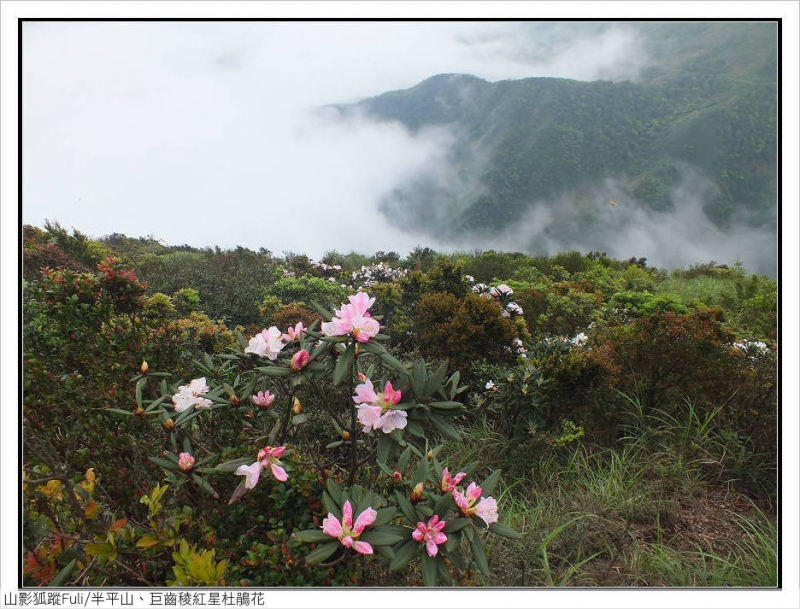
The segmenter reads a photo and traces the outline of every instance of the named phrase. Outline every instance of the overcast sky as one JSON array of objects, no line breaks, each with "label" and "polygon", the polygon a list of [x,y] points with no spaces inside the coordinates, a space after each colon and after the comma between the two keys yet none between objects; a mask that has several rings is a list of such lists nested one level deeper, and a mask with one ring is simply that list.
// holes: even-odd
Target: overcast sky
[{"label": "overcast sky", "polygon": [[317,109],[327,104],[351,102],[390,90],[408,88],[437,73],[469,73],[491,81],[537,76],[558,76],[586,80],[635,78],[647,59],[640,41],[628,24],[572,24],[543,36],[531,22],[26,22],[23,27],[23,222],[42,226],[46,218],[94,237],[120,232],[133,237],[152,235],[174,245],[268,248],[278,255],[288,250],[320,258],[327,250],[373,252],[394,250],[404,254],[417,245],[438,245],[392,229],[376,210],[380,197],[441,154],[446,140],[436,133],[413,137],[399,126],[360,122],[344,124],[327,120]]}]

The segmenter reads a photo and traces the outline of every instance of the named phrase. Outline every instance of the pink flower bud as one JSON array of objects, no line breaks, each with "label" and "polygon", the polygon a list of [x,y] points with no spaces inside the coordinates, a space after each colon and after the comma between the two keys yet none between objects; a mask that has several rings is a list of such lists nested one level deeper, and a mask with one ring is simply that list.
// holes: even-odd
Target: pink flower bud
[{"label": "pink flower bud", "polygon": [[399,484],[400,483],[402,479],[402,475],[400,472],[396,471],[393,474],[393,480],[395,484]]},{"label": "pink flower bud", "polygon": [[293,372],[298,372],[304,368],[308,364],[309,358],[309,353],[305,350],[300,350],[293,355],[291,359],[290,366]]},{"label": "pink flower bud", "polygon": [[193,469],[195,461],[194,457],[190,453],[184,452],[180,453],[178,462],[179,468],[183,471],[187,472]]}]

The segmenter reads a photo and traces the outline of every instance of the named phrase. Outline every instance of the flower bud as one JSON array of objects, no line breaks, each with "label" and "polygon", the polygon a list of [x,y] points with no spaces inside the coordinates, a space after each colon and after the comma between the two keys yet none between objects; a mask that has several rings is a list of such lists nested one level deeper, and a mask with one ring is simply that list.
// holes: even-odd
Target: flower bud
[{"label": "flower bud", "polygon": [[341,435],[344,440],[349,440],[350,438],[350,434],[348,431],[344,430],[342,430]]},{"label": "flower bud", "polygon": [[148,364],[147,363],[144,359],[140,367],[140,371],[142,374],[146,374],[148,372],[149,368]]},{"label": "flower bud", "polygon": [[229,395],[229,400],[232,406],[239,406],[241,403],[241,401],[237,396],[233,395]]},{"label": "flower bud", "polygon": [[399,484],[400,483],[402,479],[402,475],[400,472],[396,471],[393,474],[393,480],[395,484]]},{"label": "flower bud", "polygon": [[426,457],[428,461],[432,461],[433,459],[433,451],[431,450],[429,450],[426,455]]},{"label": "flower bud", "polygon": [[303,412],[303,408],[300,402],[297,397],[294,397],[292,409],[294,414],[300,414]]},{"label": "flower bud", "polygon": [[423,499],[423,493],[424,483],[420,482],[413,489],[410,497],[410,501],[415,504]]},{"label": "flower bud", "polygon": [[179,454],[178,466],[182,471],[187,472],[193,469],[195,461],[194,457],[189,453],[184,452]]},{"label": "flower bud", "polygon": [[138,417],[139,417],[143,416],[145,412],[141,407],[142,406],[137,406],[137,407],[134,412],[134,415]]},{"label": "flower bud", "polygon": [[304,350],[300,350],[293,355],[290,362],[290,367],[294,372],[298,372],[302,370],[308,363],[310,357],[308,351]]},{"label": "flower bud", "polygon": [[174,429],[175,425],[173,419],[169,418],[165,420],[163,424],[165,429],[170,432]]}]

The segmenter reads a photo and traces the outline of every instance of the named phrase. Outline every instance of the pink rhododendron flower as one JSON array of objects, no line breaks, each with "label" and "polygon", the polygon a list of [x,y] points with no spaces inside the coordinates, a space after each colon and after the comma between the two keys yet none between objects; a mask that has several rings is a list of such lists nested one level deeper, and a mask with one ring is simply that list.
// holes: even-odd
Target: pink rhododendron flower
[{"label": "pink rhododendron flower", "polygon": [[[473,482],[468,487],[464,494],[454,489],[452,492],[453,499],[463,515],[468,518],[475,514],[480,517],[485,521],[487,525],[498,521],[497,506],[496,500],[491,497],[481,498],[482,489]],[[480,498],[481,499],[476,506],[476,501]]]},{"label": "pink rhododendron flower", "polygon": [[287,342],[291,340],[299,340],[304,332],[305,328],[302,322],[298,322],[295,327],[290,326],[287,330],[287,334],[283,334],[283,340]]},{"label": "pink rhododendron flower", "polygon": [[357,541],[364,529],[375,521],[377,514],[375,510],[369,507],[359,514],[354,524],[352,516],[352,506],[347,499],[342,508],[342,520],[340,521],[331,513],[324,519],[321,527],[324,533],[336,538],[347,548],[351,547],[356,551],[362,554],[373,554],[373,548],[368,542]]},{"label": "pink rhododendron flower", "polygon": [[183,412],[193,406],[200,409],[205,408],[210,408],[212,404],[211,400],[201,397],[209,391],[209,387],[207,386],[205,377],[192,380],[188,385],[179,387],[179,392],[171,396],[177,412]]},{"label": "pink rhododendron flower", "polygon": [[282,333],[276,327],[272,326],[251,338],[247,347],[244,353],[252,353],[269,359],[274,361],[284,345]]},{"label": "pink rhododendron flower", "polygon": [[442,473],[442,479],[440,484],[440,488],[443,493],[451,493],[462,480],[466,477],[466,473],[462,472],[457,473],[455,477],[451,477],[447,467],[445,467]]},{"label": "pink rhododendron flower", "polygon": [[380,327],[379,323],[370,316],[368,309],[374,302],[375,298],[371,298],[364,292],[358,292],[357,294],[349,296],[349,304],[345,304],[338,310],[334,310],[335,314],[330,322],[322,323],[321,328],[322,333],[329,336],[343,336],[350,333],[357,342],[365,343],[378,334]]},{"label": "pink rhododendron flower", "polygon": [[281,465],[279,458],[285,451],[285,446],[277,447],[274,448],[269,446],[259,450],[258,457],[264,467],[269,466],[274,477],[281,482],[285,482],[288,478],[287,473]]},{"label": "pink rhododendron flower", "polygon": [[245,484],[246,488],[251,489],[255,487],[259,480],[262,468],[269,467],[273,476],[278,480],[282,482],[286,481],[288,477],[278,458],[286,451],[284,446],[274,448],[269,446],[259,450],[258,454],[257,461],[249,466],[243,465],[239,466],[234,473],[245,476]]},{"label": "pink rhododendron flower", "polygon": [[415,541],[424,542],[429,556],[432,557],[436,556],[438,552],[438,545],[445,543],[448,537],[442,531],[446,524],[445,521],[439,521],[439,515],[434,515],[429,520],[427,525],[423,522],[418,522],[416,529],[413,531],[412,536]]},{"label": "pink rhododendron flower", "polygon": [[189,453],[183,452],[179,454],[178,464],[179,468],[183,471],[189,471],[194,468],[195,461],[194,457]]},{"label": "pink rhododendron flower", "polygon": [[252,401],[257,405],[263,407],[269,407],[277,397],[273,394],[268,391],[259,391],[258,394],[252,396]]},{"label": "pink rhododendron flower", "polygon": [[298,372],[302,370],[308,363],[309,359],[309,353],[305,350],[300,350],[292,356],[290,363],[290,367],[294,372]]},{"label": "pink rhododendron flower", "polygon": [[245,476],[245,488],[251,489],[255,487],[259,480],[262,467],[261,461],[257,461],[249,466],[243,465],[239,466],[234,473],[237,475],[241,475]]},{"label": "pink rhododendron flower", "polygon": [[407,423],[405,411],[390,408],[401,401],[401,390],[395,390],[388,380],[380,394],[376,393],[371,380],[360,374],[359,378],[365,382],[356,386],[353,400],[358,406],[358,419],[364,426],[364,431],[368,432],[374,429],[380,429],[385,433],[389,433],[394,429],[403,429]]},{"label": "pink rhododendron flower", "polygon": [[357,407],[357,419],[364,427],[364,432],[368,432],[374,429],[378,429],[383,425],[382,410],[380,406],[373,406],[366,404],[362,404]]}]

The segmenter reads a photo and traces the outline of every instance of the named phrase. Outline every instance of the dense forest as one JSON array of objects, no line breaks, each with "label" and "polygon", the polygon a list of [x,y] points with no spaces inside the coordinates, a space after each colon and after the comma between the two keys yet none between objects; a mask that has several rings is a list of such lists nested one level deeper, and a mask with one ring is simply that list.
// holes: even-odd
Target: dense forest
[{"label": "dense forest", "polygon": [[645,258],[615,259],[601,252],[568,251],[548,256],[480,251],[443,254],[420,246],[406,255],[329,252],[318,262],[301,253],[170,246],[151,238],[115,234],[96,239],[49,221],[44,228],[22,227],[23,401],[23,571],[26,585],[460,586],[776,586],[777,578],[778,443],[777,281],[735,267],[708,263],[671,271],[650,266]]},{"label": "dense forest", "polygon": [[[689,173],[703,176],[711,186],[708,195],[693,194],[705,217],[723,232],[735,226],[772,229],[777,226],[777,26],[773,23],[634,23],[629,23],[643,38],[652,61],[637,81],[579,81],[560,78],[529,78],[491,83],[471,75],[447,74],[436,75],[407,90],[393,91],[354,104],[335,107],[342,116],[361,114],[380,120],[399,122],[413,132],[435,128],[444,129],[450,135],[446,167],[434,167],[395,189],[382,200],[381,209],[398,228],[454,239],[468,235],[499,235],[537,209],[563,208],[567,199],[572,206],[566,218],[547,227],[546,238],[569,250],[575,233],[603,230],[596,216],[610,198],[652,214],[653,222],[674,211],[686,194],[678,188]],[[532,237],[523,247],[530,254],[548,253],[544,240]],[[601,187],[613,179],[614,189]]]}]

